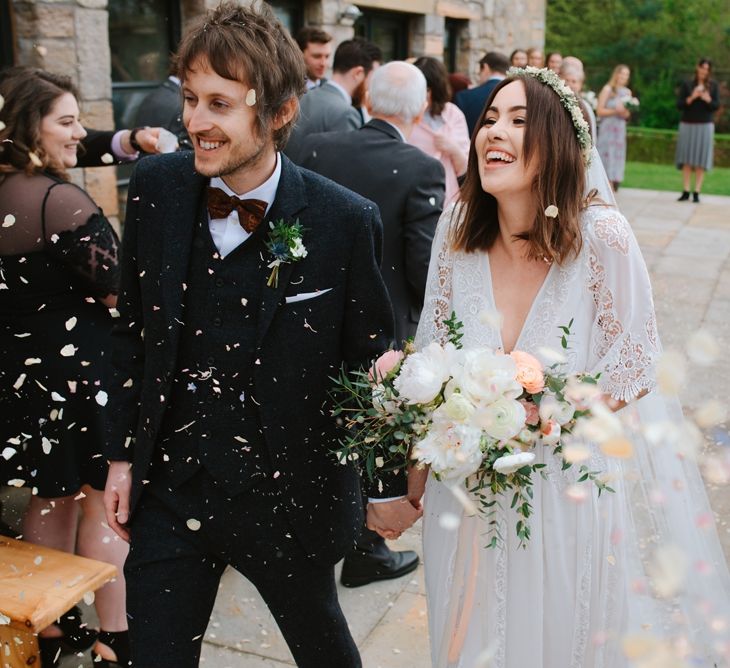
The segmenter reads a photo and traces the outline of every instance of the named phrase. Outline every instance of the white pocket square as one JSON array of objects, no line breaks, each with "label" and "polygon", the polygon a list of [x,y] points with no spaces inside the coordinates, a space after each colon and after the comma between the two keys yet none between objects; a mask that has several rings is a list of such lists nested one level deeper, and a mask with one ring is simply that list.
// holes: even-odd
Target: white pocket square
[{"label": "white pocket square", "polygon": [[287,296],[285,299],[285,303],[288,304],[316,298],[330,291],[333,288],[327,288],[327,289],[315,291],[313,292],[299,293],[295,295]]}]

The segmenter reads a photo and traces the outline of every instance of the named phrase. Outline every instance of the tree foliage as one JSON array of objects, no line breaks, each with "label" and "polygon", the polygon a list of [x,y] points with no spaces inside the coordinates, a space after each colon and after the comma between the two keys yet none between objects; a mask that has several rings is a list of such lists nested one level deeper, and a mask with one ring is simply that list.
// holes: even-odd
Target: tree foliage
[{"label": "tree foliage", "polygon": [[699,57],[710,57],[715,64],[716,75],[728,75],[719,68],[727,67],[727,54],[730,47],[730,3],[725,0],[581,0],[547,0],[547,50],[576,56],[584,62],[587,75],[586,87],[598,91],[606,83],[615,65],[625,63],[632,69],[631,88],[641,99],[641,124],[651,127],[674,127],[679,119],[675,104],[675,92],[680,80],[690,76]]}]

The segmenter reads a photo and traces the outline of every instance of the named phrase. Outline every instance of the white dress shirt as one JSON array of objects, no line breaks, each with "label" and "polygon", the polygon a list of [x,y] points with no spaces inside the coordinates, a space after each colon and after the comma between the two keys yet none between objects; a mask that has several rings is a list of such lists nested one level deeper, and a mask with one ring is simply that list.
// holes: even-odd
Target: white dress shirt
[{"label": "white dress shirt", "polygon": [[[249,238],[250,234],[240,225],[238,213],[235,209],[225,218],[213,219],[209,217],[209,228],[213,241],[221,256],[225,257],[241,244]],[[257,199],[267,202],[266,215],[268,213],[275,198],[281,174],[281,157],[277,151],[276,158],[276,166],[272,174],[264,183],[250,191],[242,194],[235,193],[227,186],[221,177],[211,178],[209,186],[223,190],[226,194],[242,199]]]}]

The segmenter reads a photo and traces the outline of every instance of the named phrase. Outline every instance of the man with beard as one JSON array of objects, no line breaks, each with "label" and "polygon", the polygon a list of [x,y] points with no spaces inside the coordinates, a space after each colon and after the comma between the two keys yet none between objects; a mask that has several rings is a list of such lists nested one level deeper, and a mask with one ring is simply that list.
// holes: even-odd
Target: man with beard
[{"label": "man with beard", "polygon": [[[132,547],[125,567],[132,661],[135,668],[191,668],[198,665],[202,641],[224,567],[232,565],[255,585],[277,621],[298,667],[359,668],[362,664],[336,597],[334,565],[353,544],[364,520],[356,470],[333,457],[339,439],[328,392],[339,367],[362,367],[387,347],[393,335],[393,315],[379,268],[382,226],[375,204],[292,163],[278,151],[285,142],[304,88],[304,64],[298,47],[265,4],[259,9],[224,3],[201,18],[181,42],[178,55],[184,103],[183,118],[195,150],[142,159],[131,179],[124,236],[118,324],[114,331],[109,392],[110,417],[106,453],[110,466],[105,495],[107,521]],[[368,494],[388,499],[405,493],[403,476],[393,476]],[[381,503],[380,525],[396,534],[406,528],[395,521],[398,501]],[[414,521],[421,512],[406,501],[399,504]]]},{"label": "man with beard", "polygon": [[362,124],[361,116],[351,102],[364,99],[371,72],[382,62],[382,53],[376,45],[361,38],[355,38],[341,43],[335,51],[332,77],[322,85],[308,92],[300,101],[300,116],[285,149],[285,154],[297,164],[302,159],[301,146],[304,139],[311,134],[317,133],[358,129]]}]

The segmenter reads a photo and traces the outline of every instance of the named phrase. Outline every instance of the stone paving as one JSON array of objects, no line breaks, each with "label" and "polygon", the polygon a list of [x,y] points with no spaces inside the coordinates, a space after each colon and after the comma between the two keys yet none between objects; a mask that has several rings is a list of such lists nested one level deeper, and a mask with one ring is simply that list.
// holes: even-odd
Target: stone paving
[{"label": "stone paving", "polygon": [[[703,196],[701,205],[675,202],[676,193],[626,189],[618,193],[619,204],[632,225],[641,246],[652,277],[660,332],[665,347],[683,349],[690,335],[701,328],[706,329],[716,337],[723,351],[730,347],[730,197]],[[341,602],[356,641],[361,649],[365,668],[426,668],[430,665],[422,565],[414,574],[403,579],[352,589],[340,588]],[[201,665],[217,668],[278,668],[294,664],[271,616],[253,588],[237,573],[229,570],[223,576],[213,616],[206,634]],[[723,356],[710,368],[691,368],[682,401],[689,412],[709,398],[726,399],[726,380],[730,375],[730,357]],[[730,518],[730,493],[724,488],[710,488],[709,492],[720,522],[719,526],[726,553],[730,558],[730,529],[725,518]],[[394,547],[420,551],[420,525],[406,534]],[[708,434],[711,448],[730,444],[727,425]],[[63,667],[93,666],[87,658],[69,657]]]}]

